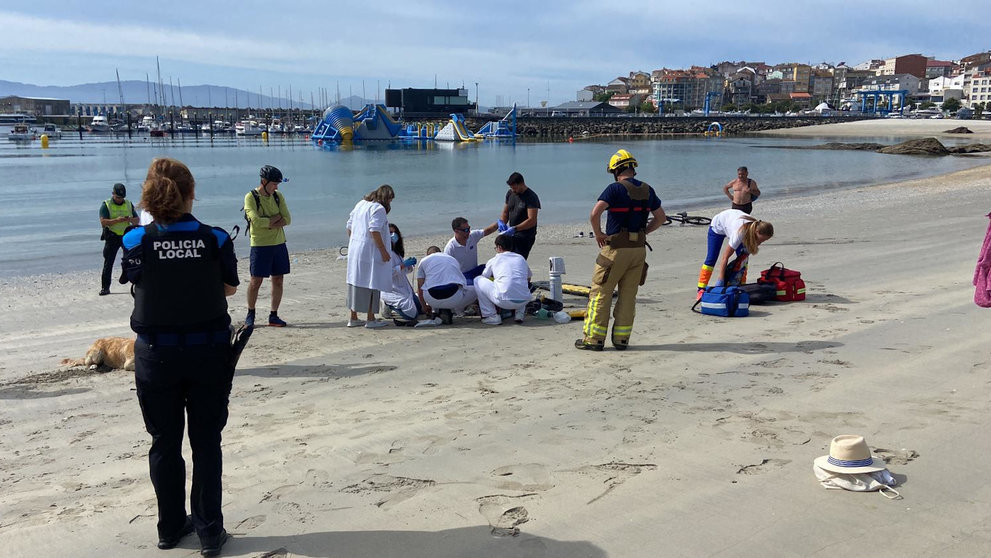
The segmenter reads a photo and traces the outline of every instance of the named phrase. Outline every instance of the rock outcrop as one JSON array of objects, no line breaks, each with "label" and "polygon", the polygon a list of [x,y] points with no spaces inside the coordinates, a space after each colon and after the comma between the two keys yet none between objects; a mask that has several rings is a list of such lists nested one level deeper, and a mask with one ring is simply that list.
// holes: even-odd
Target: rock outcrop
[{"label": "rock outcrop", "polygon": [[851,150],[878,151],[888,146],[876,143],[843,143],[834,142],[815,146],[810,149],[841,150]]},{"label": "rock outcrop", "polygon": [[963,154],[987,152],[991,152],[991,144],[976,143],[972,144],[969,144],[947,148],[953,154]]},{"label": "rock outcrop", "polygon": [[878,151],[881,153],[890,154],[925,155],[946,155],[951,152],[936,138],[931,137],[909,140],[895,145],[884,147]]}]

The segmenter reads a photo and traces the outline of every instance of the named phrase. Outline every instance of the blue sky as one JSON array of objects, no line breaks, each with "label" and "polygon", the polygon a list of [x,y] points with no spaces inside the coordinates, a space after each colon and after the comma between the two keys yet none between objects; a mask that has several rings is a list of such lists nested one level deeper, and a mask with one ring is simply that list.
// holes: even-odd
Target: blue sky
[{"label": "blue sky", "polygon": [[0,8],[0,20],[8,37],[0,46],[0,79],[44,85],[69,85],[113,80],[119,68],[121,80],[155,78],[155,55],[160,57],[164,81],[170,76],[186,85],[210,84],[265,91],[292,86],[296,99],[326,87],[330,95],[354,93],[373,100],[377,87],[421,87],[466,85],[474,100],[476,81],[481,105],[520,103],[548,100],[553,104],[574,99],[576,91],[587,84],[603,83],[632,71],[714,64],[724,60],[856,64],[864,60],[916,53],[948,60],[991,49],[991,10],[983,0],[868,2],[843,3],[798,1],[787,4],[765,0],[633,3],[605,9],[607,2],[545,0],[534,2],[415,0],[376,3],[341,0],[326,2],[304,0],[217,2],[157,2],[58,0]]}]

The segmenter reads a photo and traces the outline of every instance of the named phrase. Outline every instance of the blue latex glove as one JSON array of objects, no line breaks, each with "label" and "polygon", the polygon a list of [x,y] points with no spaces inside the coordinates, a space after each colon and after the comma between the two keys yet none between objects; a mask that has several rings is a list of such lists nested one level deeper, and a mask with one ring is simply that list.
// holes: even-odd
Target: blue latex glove
[{"label": "blue latex glove", "polygon": [[412,267],[417,264],[417,260],[416,258],[411,256],[403,260],[403,265],[406,267]]},{"label": "blue latex glove", "polygon": [[498,230],[500,233],[505,232],[508,228],[508,227],[504,221],[498,219],[497,224]]},{"label": "blue latex glove", "polygon": [[714,280],[710,285],[710,286],[717,287],[723,287],[724,285],[724,280],[719,279],[721,280]]},{"label": "blue latex glove", "polygon": [[515,227],[508,227],[503,231],[499,234],[506,234],[512,236],[515,232],[516,231]]}]

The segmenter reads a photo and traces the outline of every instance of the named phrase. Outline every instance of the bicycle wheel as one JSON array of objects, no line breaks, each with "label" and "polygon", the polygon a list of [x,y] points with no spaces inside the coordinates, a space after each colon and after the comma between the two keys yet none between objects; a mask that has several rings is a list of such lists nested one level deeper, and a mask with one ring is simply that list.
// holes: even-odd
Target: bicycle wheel
[{"label": "bicycle wheel", "polygon": [[698,216],[691,216],[686,218],[684,222],[688,224],[697,225],[707,225],[711,224],[711,218],[704,217]]}]

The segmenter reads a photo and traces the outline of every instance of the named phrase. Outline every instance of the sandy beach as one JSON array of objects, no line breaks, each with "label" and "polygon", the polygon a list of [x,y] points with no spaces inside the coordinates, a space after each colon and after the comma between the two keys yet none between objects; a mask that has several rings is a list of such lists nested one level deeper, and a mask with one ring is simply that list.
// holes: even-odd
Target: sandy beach
[{"label": "sandy beach", "polygon": [[[826,136],[851,138],[856,137],[935,137],[939,139],[951,138],[956,141],[971,142],[986,142],[991,136],[991,120],[925,119],[887,118],[844,122],[795,128],[789,128],[756,132],[760,135],[805,137]],[[974,133],[947,133],[945,131],[964,126]]]},{"label": "sandy beach", "polygon": [[[753,213],[774,223],[777,234],[750,260],[754,271],[779,261],[804,273],[807,301],[754,306],[748,318],[724,319],[693,314],[694,285],[705,248],[705,227],[667,226],[652,235],[648,283],[640,289],[631,351],[592,353],[573,349],[581,324],[536,320],[490,328],[469,317],[439,328],[346,329],[344,266],[334,251],[295,253],[280,314],[292,327],[256,330],[235,377],[225,438],[225,525],[233,536],[222,555],[250,557],[676,557],[982,556],[991,542],[991,492],[980,479],[991,439],[988,399],[990,311],[974,306],[971,280],[991,208],[991,165],[950,175],[788,199],[760,198]],[[199,542],[191,536],[170,552],[156,549],[156,506],[146,464],[150,438],[143,429],[131,373],[61,369],[60,359],[81,357],[95,337],[128,335],[132,301],[119,284],[110,297],[98,297],[98,261],[91,273],[17,278],[0,282],[4,318],[0,329],[0,537],[3,556],[198,556]],[[823,490],[812,473],[812,459],[826,453],[833,435],[862,434],[902,483],[900,501],[866,493]],[[568,282],[588,284],[597,250],[585,224],[541,227],[530,260],[536,280],[546,280],[548,256],[564,256]],[[960,125],[991,135],[991,122],[939,121],[848,122],[824,131],[784,129],[790,135],[925,135]],[[414,256],[447,238],[414,238],[406,244]],[[244,318],[244,286],[230,301],[234,320]],[[247,253],[240,253],[243,283],[247,281]],[[585,300],[566,296],[566,306],[584,307]],[[663,180],[643,176],[657,187],[663,200]],[[877,155],[895,165],[900,156]],[[486,239],[481,256],[494,252]]]}]

